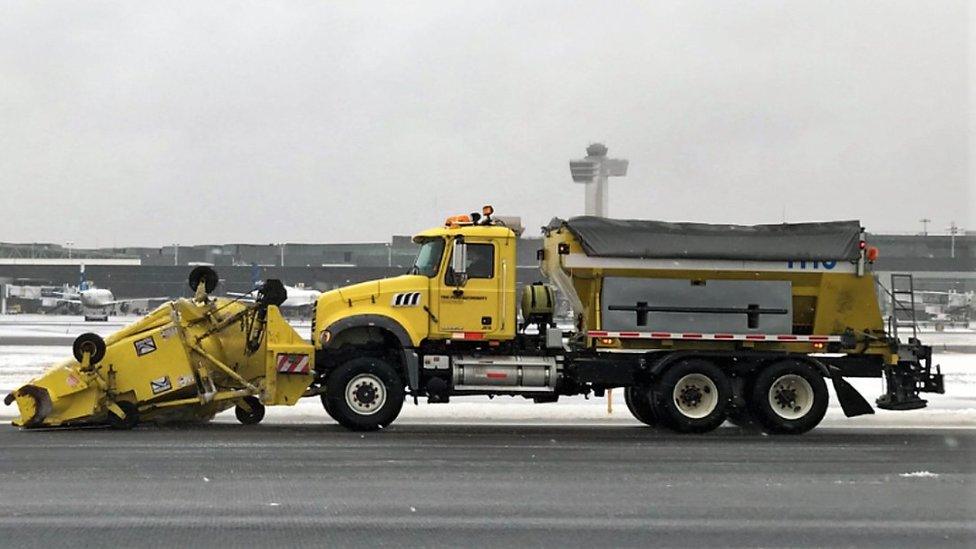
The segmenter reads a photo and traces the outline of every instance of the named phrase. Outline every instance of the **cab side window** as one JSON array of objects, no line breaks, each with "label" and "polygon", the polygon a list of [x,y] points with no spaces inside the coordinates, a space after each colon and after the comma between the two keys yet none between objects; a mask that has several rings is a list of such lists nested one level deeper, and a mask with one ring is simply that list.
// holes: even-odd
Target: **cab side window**
[{"label": "cab side window", "polygon": [[[494,275],[494,245],[490,244],[485,244],[467,243],[466,270],[468,279],[491,279]],[[452,270],[448,267],[445,278],[446,285],[455,285],[454,274]]]},{"label": "cab side window", "polygon": [[494,246],[491,244],[467,244],[467,271],[469,279],[478,278],[489,279],[493,277],[494,273]]}]

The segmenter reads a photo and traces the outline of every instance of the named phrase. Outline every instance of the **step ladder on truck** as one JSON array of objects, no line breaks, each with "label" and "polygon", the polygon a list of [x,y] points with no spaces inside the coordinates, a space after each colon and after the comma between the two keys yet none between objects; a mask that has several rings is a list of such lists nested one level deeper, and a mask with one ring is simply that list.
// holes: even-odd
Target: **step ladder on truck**
[{"label": "step ladder on truck", "polygon": [[[886,364],[884,368],[885,392],[877,401],[878,408],[890,410],[907,410],[923,408],[927,405],[927,401],[919,396],[919,392],[944,393],[943,377],[937,364],[933,374],[932,353],[931,347],[922,345],[918,337],[918,327],[916,313],[916,304],[913,275],[905,273],[892,273],[890,277],[890,302],[891,315],[888,320],[890,338],[897,351],[897,362],[893,364]],[[904,344],[900,339],[903,334],[908,339]]]}]

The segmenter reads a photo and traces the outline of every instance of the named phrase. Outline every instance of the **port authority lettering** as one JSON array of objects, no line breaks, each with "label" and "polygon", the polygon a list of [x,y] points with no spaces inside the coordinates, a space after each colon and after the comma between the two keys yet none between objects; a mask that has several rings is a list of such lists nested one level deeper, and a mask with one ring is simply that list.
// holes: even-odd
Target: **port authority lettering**
[{"label": "port authority lettering", "polygon": [[837,260],[831,261],[822,261],[816,260],[812,261],[800,260],[789,260],[787,263],[787,269],[804,269],[817,270],[821,268],[827,270],[831,270],[835,268],[837,264]]}]

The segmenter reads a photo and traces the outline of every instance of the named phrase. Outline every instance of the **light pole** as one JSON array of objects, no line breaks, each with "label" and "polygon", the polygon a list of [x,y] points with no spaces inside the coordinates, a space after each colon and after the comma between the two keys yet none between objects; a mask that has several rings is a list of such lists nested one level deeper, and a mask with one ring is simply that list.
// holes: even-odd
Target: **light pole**
[{"label": "light pole", "polygon": [[587,155],[584,159],[570,161],[570,169],[572,178],[574,182],[585,184],[585,215],[603,217],[608,217],[608,178],[612,176],[620,177],[626,175],[629,163],[627,159],[614,159],[606,157],[608,149],[603,143],[594,143],[586,148]]},{"label": "light pole", "polygon": [[178,266],[178,262],[179,244],[174,242],[173,246],[174,250],[174,266]]},{"label": "light pole", "polygon": [[923,236],[928,236],[927,226],[931,221],[931,219],[927,218],[923,218],[918,221],[923,225],[922,237]]},{"label": "light pole", "polygon": [[962,229],[956,225],[955,221],[951,221],[948,230],[950,237],[950,258],[955,258],[954,248],[955,238],[956,234],[962,233]]},{"label": "light pole", "polygon": [[66,244],[68,255],[68,257],[69,261],[72,257],[72,248],[75,242],[71,241],[67,241]]},{"label": "light pole", "polygon": [[285,266],[285,248],[286,244],[285,243],[281,243],[280,245],[279,243],[280,251],[280,266],[283,267]]}]

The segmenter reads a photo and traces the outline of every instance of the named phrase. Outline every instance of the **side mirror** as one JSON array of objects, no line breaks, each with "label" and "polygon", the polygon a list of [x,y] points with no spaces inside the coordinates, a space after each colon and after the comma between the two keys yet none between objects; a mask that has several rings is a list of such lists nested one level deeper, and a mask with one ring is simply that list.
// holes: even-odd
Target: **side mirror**
[{"label": "side mirror", "polygon": [[453,242],[452,258],[451,263],[452,278],[455,286],[462,287],[466,284],[467,280],[466,265],[467,265],[466,252],[466,245],[462,238],[456,238]]}]

